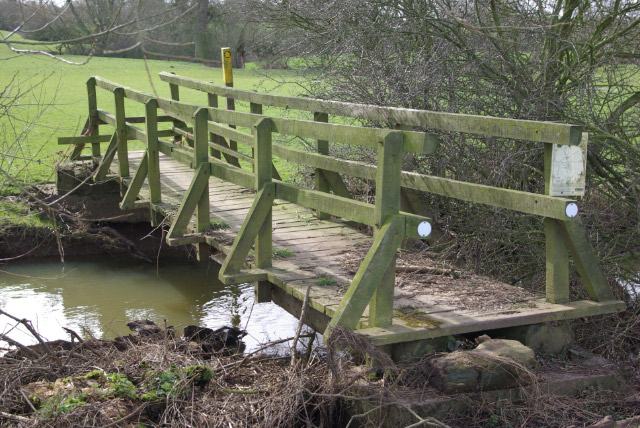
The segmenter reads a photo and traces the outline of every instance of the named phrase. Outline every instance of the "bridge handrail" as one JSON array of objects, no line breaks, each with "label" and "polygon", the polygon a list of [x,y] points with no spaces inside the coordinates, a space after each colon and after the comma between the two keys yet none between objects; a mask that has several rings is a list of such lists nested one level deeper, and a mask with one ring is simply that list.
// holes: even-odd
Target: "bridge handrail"
[{"label": "bridge handrail", "polygon": [[[576,203],[575,199],[557,197],[466,182],[428,175],[402,171],[401,178],[402,187],[467,201],[508,209],[519,212],[563,220],[567,219],[567,205]],[[157,99],[159,107],[172,116],[186,123],[192,122],[192,117],[198,109],[206,108],[212,118],[223,122],[230,120],[238,126],[248,127],[257,120],[266,116],[201,106],[194,104],[161,98],[156,98],[146,93],[122,86],[103,78],[95,77],[96,85],[111,92],[121,87],[125,97],[141,103]],[[367,179],[375,179],[376,167],[365,163],[338,159],[320,153],[306,152],[275,143],[273,143],[273,154],[294,163]],[[332,139],[329,134],[334,127],[350,131],[375,129],[354,126],[327,124],[315,122],[269,117],[273,124],[274,131],[287,131],[313,138]],[[209,121],[208,124],[209,132],[231,139],[253,148],[253,135]],[[374,140],[359,139],[350,141],[373,147],[380,141],[388,130],[379,129],[370,134]],[[231,156],[252,163],[252,159],[212,142],[208,143],[213,149],[225,151]],[[308,131],[296,132],[296,121],[322,129],[330,128],[319,135]],[[171,131],[187,137],[193,137],[191,133],[174,127]],[[128,129],[134,133],[140,133],[140,129],[132,126]],[[410,139],[409,143],[405,140],[404,148],[416,141]],[[350,132],[342,135],[349,136]]]},{"label": "bridge handrail", "polygon": [[[155,96],[117,84],[101,77],[94,76],[96,86],[111,91],[122,90],[124,97],[143,104],[152,99],[157,99],[160,108],[168,114],[172,114],[179,119],[188,122],[198,109],[205,108],[209,111],[210,121],[219,122],[244,127],[250,127],[257,121],[263,118],[270,118],[273,122],[274,132],[305,138],[311,138],[334,141],[339,143],[357,145],[375,148],[388,131],[387,129],[325,123],[295,119],[287,119],[273,116],[233,111],[183,102]],[[437,146],[437,138],[434,134],[412,131],[403,131],[403,150],[408,152],[426,154],[434,153]]]},{"label": "bridge handrail", "polygon": [[[317,191],[305,188],[278,180],[273,180],[276,186],[276,198],[328,213],[347,220],[370,226],[375,226],[374,210],[375,205]],[[209,155],[210,174],[216,177],[253,190],[259,190],[255,183],[255,173],[240,169]],[[194,149],[187,146],[179,147],[172,143],[158,138],[158,151],[192,168],[195,168],[194,157]],[[407,221],[407,235],[411,237],[418,237],[416,230],[418,223],[429,220],[425,217],[400,211],[400,215]],[[144,142],[147,141],[147,132],[126,122],[127,138]],[[103,123],[116,127],[117,123],[116,116],[103,110],[97,109],[98,117]]]},{"label": "bridge handrail", "polygon": [[[501,188],[411,172],[401,171],[401,184],[403,188],[411,189],[453,198],[507,209],[518,212],[563,220],[567,219],[567,205],[576,203],[575,199],[559,197]],[[297,149],[276,143],[272,144],[273,155],[296,164],[334,172],[350,176],[372,180],[376,179],[377,166],[362,162],[335,158],[331,156]],[[233,129],[233,138],[253,148],[253,136]],[[175,130],[188,138],[194,137],[190,132]],[[225,148],[210,142],[211,147],[218,149]],[[253,164],[253,158],[242,159]],[[215,133],[214,128],[210,126],[209,130]]]},{"label": "bridge handrail", "polygon": [[536,121],[433,111],[380,106],[300,97],[269,94],[223,86],[161,71],[160,79],[169,83],[211,94],[248,102],[276,107],[320,113],[325,113],[386,123],[422,127],[430,129],[474,134],[563,145],[576,145],[580,143],[583,130],[583,126],[552,122]]}]

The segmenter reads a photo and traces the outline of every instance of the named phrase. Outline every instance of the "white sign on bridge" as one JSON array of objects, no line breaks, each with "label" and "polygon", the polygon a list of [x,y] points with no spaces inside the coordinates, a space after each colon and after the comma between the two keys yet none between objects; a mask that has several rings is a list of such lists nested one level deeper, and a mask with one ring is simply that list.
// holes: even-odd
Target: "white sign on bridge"
[{"label": "white sign on bridge", "polygon": [[585,189],[586,167],[587,154],[588,134],[583,132],[581,143],[577,146],[559,145],[554,144],[552,149],[551,162],[551,174],[549,194],[552,196],[584,196]]}]

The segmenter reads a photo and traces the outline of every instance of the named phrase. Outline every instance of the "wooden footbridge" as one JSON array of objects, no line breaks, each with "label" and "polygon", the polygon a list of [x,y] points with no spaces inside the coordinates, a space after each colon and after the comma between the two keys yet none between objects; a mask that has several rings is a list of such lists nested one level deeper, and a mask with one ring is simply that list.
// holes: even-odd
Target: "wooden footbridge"
[{"label": "wooden footbridge", "polygon": [[[266,94],[198,81],[163,72],[159,77],[170,85],[171,99],[164,99],[94,76],[87,81],[89,115],[83,136],[59,138],[59,144],[75,144],[72,160],[92,160],[96,165],[94,180],[117,179],[122,185],[121,209],[148,208],[154,225],[167,224],[169,245],[197,245],[199,257],[208,259],[211,247],[221,263],[220,280],[226,284],[252,282],[259,302],[273,300],[297,316],[308,292],[306,321],[320,332],[331,326],[343,326],[369,337],[375,345],[411,344],[436,337],[616,312],[625,305],[615,300],[589,244],[573,199],[505,189],[402,171],[403,152],[438,155],[438,135],[415,130],[451,131],[537,142],[545,145],[545,173],[549,182],[552,147],[577,146],[586,136],[579,127],[571,125],[382,107]],[[448,305],[428,288],[407,293],[396,287],[396,253],[406,238],[428,239],[432,221],[418,213],[415,192],[427,192],[544,217],[546,240],[546,296],[526,295],[514,306],[486,309]],[[315,169],[315,190],[281,180],[273,164],[274,157]],[[331,156],[329,143],[363,146],[377,151],[377,166]],[[350,176],[375,181],[375,204],[352,199],[343,177]],[[569,301],[569,254],[591,300]],[[329,123],[329,115],[393,124],[395,130]],[[315,140],[314,150],[305,150],[274,142],[274,134]],[[263,106],[313,113],[314,120],[301,120],[263,113]],[[198,91],[207,95],[207,104],[199,105],[179,101],[180,88]],[[115,108],[110,111],[97,106],[96,88],[113,93]],[[125,99],[145,105],[144,117],[130,117],[125,114]],[[368,248],[355,274],[345,268],[345,262],[364,252]],[[400,316],[403,306],[419,311],[419,322]],[[250,102],[250,113],[233,110],[234,100]],[[128,150],[129,141],[141,141],[146,148],[137,152]],[[353,225],[372,226],[373,238],[357,229]],[[503,293],[519,293],[518,288],[499,283]],[[218,107],[218,96],[227,98],[227,109]],[[84,146],[91,149],[91,155],[81,155]],[[101,143],[109,143],[103,153]]]}]

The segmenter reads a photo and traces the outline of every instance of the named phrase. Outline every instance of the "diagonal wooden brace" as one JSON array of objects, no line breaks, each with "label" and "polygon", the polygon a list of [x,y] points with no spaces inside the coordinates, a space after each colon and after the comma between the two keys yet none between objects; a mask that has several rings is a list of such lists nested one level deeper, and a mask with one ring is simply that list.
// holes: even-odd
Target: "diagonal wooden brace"
[{"label": "diagonal wooden brace", "polygon": [[123,199],[120,204],[120,209],[125,210],[136,209],[135,202],[137,198],[148,173],[148,161],[147,152],[145,152],[139,166],[136,171],[132,180],[128,187]]},{"label": "diagonal wooden brace", "polygon": [[94,181],[99,182],[105,180],[116,153],[117,149],[117,133],[114,132],[111,138],[107,149],[104,156],[101,161],[94,174]]},{"label": "diagonal wooden brace", "polygon": [[202,164],[197,168],[190,185],[177,213],[167,236],[167,243],[171,239],[183,235],[200,200],[203,193],[207,187],[210,173],[210,164]]},{"label": "diagonal wooden brace", "polygon": [[[85,146],[85,144],[79,144],[74,146],[74,148],[71,153],[70,158],[71,161],[78,160]],[[90,128],[89,127],[89,126],[91,122],[91,118],[89,116],[86,121],[82,129],[83,133]]]},{"label": "diagonal wooden brace", "polygon": [[349,329],[355,329],[364,311],[375,292],[380,279],[385,275],[391,262],[395,259],[395,255],[404,238],[405,222],[403,217],[399,215],[393,215],[388,218],[379,230],[369,251],[365,257],[329,324],[326,335],[332,327],[340,326]]},{"label": "diagonal wooden brace", "polygon": [[577,217],[571,220],[559,222],[564,241],[569,253],[573,259],[577,270],[581,278],[590,298],[598,302],[610,301],[615,299],[611,289],[598,261],[588,240],[586,231],[580,218]]},{"label": "diagonal wooden brace", "polygon": [[328,183],[330,188],[335,195],[347,198],[352,198],[352,194],[348,189],[346,185],[339,174],[335,171],[323,170],[319,170],[324,179]]},{"label": "diagonal wooden brace", "polygon": [[220,270],[220,278],[224,283],[223,276],[230,275],[239,272],[244,265],[246,258],[270,212],[275,198],[275,185],[272,183],[266,183],[261,190],[257,193],[256,197],[226,258]]}]

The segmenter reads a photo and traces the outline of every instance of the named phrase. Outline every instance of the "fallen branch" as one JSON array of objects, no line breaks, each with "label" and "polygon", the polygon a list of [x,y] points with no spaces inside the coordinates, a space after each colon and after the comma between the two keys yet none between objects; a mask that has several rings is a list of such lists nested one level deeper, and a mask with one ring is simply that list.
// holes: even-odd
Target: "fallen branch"
[{"label": "fallen branch", "polygon": [[300,336],[303,324],[303,320],[306,314],[309,298],[310,293],[311,285],[308,285],[306,291],[305,296],[303,301],[300,315],[298,324],[294,338],[290,346],[290,350],[291,356],[290,365],[292,368],[295,364],[296,358],[296,349]]},{"label": "fallen branch", "polygon": [[2,340],[17,348],[19,348],[21,351],[35,359],[38,359],[42,356],[30,348],[14,340],[3,334],[0,334],[0,340]]},{"label": "fallen branch", "polygon": [[[58,362],[59,362],[58,356],[55,354],[46,341],[44,341],[37,331],[32,326],[30,321],[26,319],[20,319],[0,309],[0,314],[8,317],[23,325],[33,336],[42,346],[48,354],[52,357]],[[6,341],[6,336],[3,336]]]},{"label": "fallen branch", "polygon": [[396,266],[396,272],[409,273],[425,274],[429,274],[447,276],[451,276],[455,278],[459,278],[460,276],[459,272],[458,272],[453,269],[422,266],[409,265],[409,266]]}]

